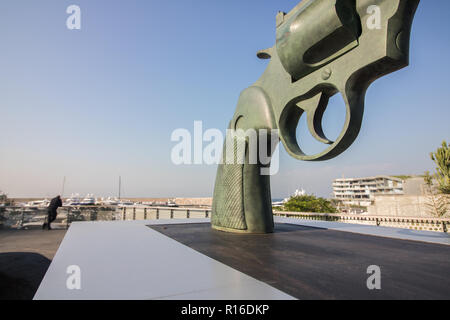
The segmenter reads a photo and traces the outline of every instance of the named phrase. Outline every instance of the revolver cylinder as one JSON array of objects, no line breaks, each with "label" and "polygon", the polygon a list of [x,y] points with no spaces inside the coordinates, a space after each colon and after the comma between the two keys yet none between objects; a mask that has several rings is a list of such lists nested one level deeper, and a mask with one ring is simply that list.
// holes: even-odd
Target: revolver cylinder
[{"label": "revolver cylinder", "polygon": [[310,0],[293,12],[290,15],[277,29],[276,36],[276,47],[279,58],[284,68],[292,77],[294,81],[300,79],[356,47],[358,44],[358,38],[361,33],[361,27],[358,15],[356,9],[355,1],[349,0],[338,0],[334,1],[326,0]]}]

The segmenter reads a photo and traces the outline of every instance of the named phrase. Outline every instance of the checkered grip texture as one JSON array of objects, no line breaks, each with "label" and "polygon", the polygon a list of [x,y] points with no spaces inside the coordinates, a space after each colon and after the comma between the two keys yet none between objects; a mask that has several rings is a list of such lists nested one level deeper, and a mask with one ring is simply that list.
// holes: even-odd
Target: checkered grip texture
[{"label": "checkered grip texture", "polygon": [[[243,185],[243,171],[244,165],[235,163],[231,164],[227,164],[225,163],[220,165],[215,188],[212,212],[212,224],[215,226],[223,227],[232,229],[243,230],[247,229],[244,212]],[[234,154],[236,159],[238,155],[245,154],[245,143],[237,143],[237,138],[234,138]],[[223,157],[225,157],[225,151],[224,149]]]}]

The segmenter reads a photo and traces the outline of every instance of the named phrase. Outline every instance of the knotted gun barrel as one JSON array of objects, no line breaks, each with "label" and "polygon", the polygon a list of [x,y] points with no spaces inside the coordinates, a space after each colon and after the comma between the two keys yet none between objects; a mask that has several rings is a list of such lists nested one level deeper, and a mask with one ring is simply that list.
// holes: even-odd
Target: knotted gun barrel
[{"label": "knotted gun barrel", "polygon": [[[360,130],[363,117],[365,92],[371,83],[382,76],[407,66],[409,62],[409,43],[413,18],[420,0],[303,0],[289,13],[279,13],[276,18],[276,43],[274,47],[258,52],[258,57],[271,60],[261,78],[253,85],[242,92],[234,115],[229,125],[228,130],[254,130],[258,132],[277,132],[281,141],[289,154],[298,160],[317,161],[332,159],[346,150],[355,140]],[[270,178],[260,172],[269,165],[263,161],[251,162],[251,149],[249,138],[235,135],[227,137],[225,145],[232,145],[232,155],[245,160],[241,163],[231,163],[224,161],[219,165],[215,185],[212,213],[212,226],[217,229],[234,232],[265,233],[273,231],[273,217],[271,205]],[[323,134],[322,119],[330,98],[340,92],[346,105],[346,119],[341,133],[335,141],[330,140]],[[296,137],[296,131],[301,115],[306,115],[308,128],[313,137],[327,146],[320,154],[308,155],[301,150]],[[268,150],[271,155],[274,150],[272,145]]]}]

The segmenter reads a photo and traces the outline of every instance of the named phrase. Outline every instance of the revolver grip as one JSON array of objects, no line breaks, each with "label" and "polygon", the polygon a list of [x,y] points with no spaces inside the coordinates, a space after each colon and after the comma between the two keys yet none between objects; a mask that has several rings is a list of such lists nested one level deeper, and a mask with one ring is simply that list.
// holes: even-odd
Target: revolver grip
[{"label": "revolver grip", "polygon": [[[271,204],[270,181],[270,176],[266,175],[261,175],[261,169],[265,166],[259,163],[255,164],[251,164],[246,161],[242,164],[234,163],[230,164],[222,163],[218,167],[213,198],[212,215],[211,221],[213,228],[226,231],[249,233],[268,233],[273,232],[274,224]],[[236,156],[246,156],[248,146],[247,142],[243,142],[244,148],[235,147]]]},{"label": "revolver grip", "polygon": [[[265,233],[272,232],[274,227],[270,189],[270,176],[261,174],[261,169],[266,169],[269,165],[261,163],[259,153],[256,159],[251,156],[256,144],[259,152],[260,140],[260,130],[268,130],[276,128],[269,98],[260,87],[250,87],[242,92],[234,116],[229,125],[230,130],[242,130],[247,133],[249,129],[255,134],[251,136],[239,136],[227,134],[223,150],[221,163],[218,167],[213,198],[212,215],[212,226],[216,229],[235,232],[256,233]],[[273,150],[269,149],[270,156]],[[252,143],[248,142],[253,138]]]}]

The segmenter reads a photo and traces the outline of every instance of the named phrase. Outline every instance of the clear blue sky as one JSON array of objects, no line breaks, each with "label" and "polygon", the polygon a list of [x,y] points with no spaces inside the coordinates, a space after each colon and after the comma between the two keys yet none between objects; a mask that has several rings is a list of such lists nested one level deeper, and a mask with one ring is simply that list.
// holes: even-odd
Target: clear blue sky
[{"label": "clear blue sky", "polygon": [[[165,1],[47,0],[34,1],[2,0],[0,4],[0,120],[0,189],[12,196],[51,196],[60,192],[62,181],[66,175],[66,195],[75,192],[104,196],[117,194],[117,176],[122,175],[124,195],[129,197],[136,196],[212,196],[216,166],[176,166],[171,163],[170,152],[174,144],[170,140],[171,131],[178,128],[192,129],[194,120],[202,120],[205,128],[225,129],[234,112],[239,93],[259,78],[268,63],[255,58],[257,50],[271,47],[275,40],[275,16],[278,10],[289,11],[299,0],[230,1],[202,0]],[[321,196],[330,196],[333,178],[385,174],[420,174],[434,167],[428,153],[437,148],[444,139],[450,140],[449,76],[450,72],[450,18],[450,0],[423,0],[420,5],[414,22],[411,46],[411,66],[379,80],[372,85],[367,93],[365,117],[360,135],[354,144],[340,157],[326,162],[310,163],[292,160],[281,147],[281,171],[271,179],[273,197],[284,197],[299,187]],[[325,126],[330,136],[337,135],[343,120],[343,107],[336,98],[326,115]],[[82,30],[72,32],[66,28],[66,8],[72,4],[80,5],[82,12]],[[306,151],[317,150],[315,144],[305,141]],[[307,131],[300,127],[298,135],[306,139]]]}]

